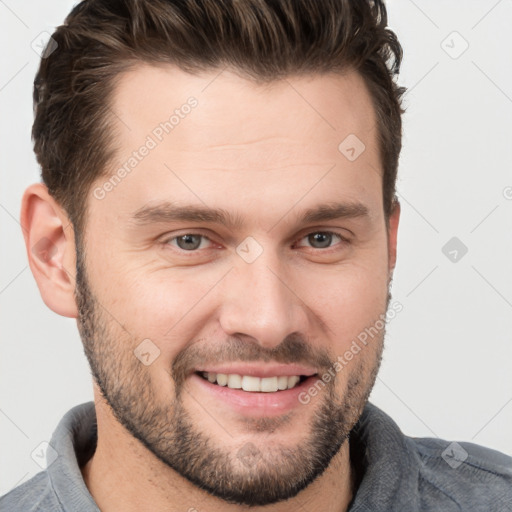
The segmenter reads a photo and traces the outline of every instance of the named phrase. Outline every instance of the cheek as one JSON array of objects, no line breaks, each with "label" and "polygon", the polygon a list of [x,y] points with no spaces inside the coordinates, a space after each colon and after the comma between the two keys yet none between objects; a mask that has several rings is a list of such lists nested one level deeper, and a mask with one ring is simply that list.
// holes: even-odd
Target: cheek
[{"label": "cheek", "polygon": [[[319,343],[329,344],[336,366],[330,369],[335,375],[338,396],[345,396],[347,387],[352,386],[351,380],[371,374],[377,363],[382,344],[385,324],[382,319],[385,313],[388,295],[387,262],[385,258],[365,262],[361,257],[361,262],[356,264],[352,262],[322,276],[315,276],[315,297],[309,294],[311,307],[327,326],[329,330],[319,336],[325,340]],[[366,386],[366,380],[362,379],[361,386]]]},{"label": "cheek", "polygon": [[109,312],[114,328],[121,329],[120,323],[126,331],[130,333],[135,345],[147,339],[155,343],[160,351],[160,354],[167,362],[175,358],[188,342],[197,338],[198,331],[204,323],[204,315],[208,306],[207,295],[218,280],[218,276],[194,272],[184,271],[180,277],[170,271],[156,271],[146,272],[144,268],[136,270],[124,268],[97,280],[106,284],[97,286],[99,300],[104,308]]},{"label": "cheek", "polygon": [[355,263],[351,262],[323,272],[317,272],[313,280],[309,278],[303,282],[298,294],[325,322],[342,340],[348,335],[354,334],[354,329],[362,329],[385,310],[388,291],[387,261],[374,263],[368,262]]}]

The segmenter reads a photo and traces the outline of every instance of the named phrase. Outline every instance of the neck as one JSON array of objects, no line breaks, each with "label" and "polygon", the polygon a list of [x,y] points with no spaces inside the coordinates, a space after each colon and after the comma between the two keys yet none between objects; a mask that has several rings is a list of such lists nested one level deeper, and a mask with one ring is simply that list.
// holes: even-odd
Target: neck
[{"label": "neck", "polygon": [[[207,510],[211,512],[229,512],[246,511],[249,507],[245,505],[230,504],[209,494],[192,484],[158,459],[142,444],[117,422],[104,400],[96,400],[96,410],[98,430],[98,440],[96,450],[93,456],[81,470],[86,485],[99,508],[104,512],[151,510],[155,512],[175,512]],[[346,511],[354,493],[355,475],[350,463],[349,446],[347,439],[324,473],[296,496],[286,501],[262,507],[251,507],[251,512],[281,512],[306,508],[310,512],[322,511],[339,512]]]}]

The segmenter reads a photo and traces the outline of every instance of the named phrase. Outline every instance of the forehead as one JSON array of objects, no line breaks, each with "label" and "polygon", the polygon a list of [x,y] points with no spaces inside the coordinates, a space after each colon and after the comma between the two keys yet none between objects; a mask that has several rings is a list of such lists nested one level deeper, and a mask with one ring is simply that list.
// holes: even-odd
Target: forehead
[{"label": "forehead", "polygon": [[[257,84],[241,77],[229,70],[216,70],[192,75],[170,65],[151,66],[142,64],[119,76],[112,100],[113,122],[126,148],[137,147],[142,137],[152,133],[159,125],[169,120],[175,110],[180,117],[168,142],[174,142],[175,149],[207,150],[221,147],[228,150],[242,145],[246,151],[251,144],[263,152],[267,142],[275,142],[276,137],[286,138],[283,151],[296,141],[294,150],[299,150],[305,137],[309,138],[309,145],[333,144],[336,150],[339,142],[351,133],[358,134],[367,146],[371,146],[374,135],[375,117],[370,96],[361,75],[352,71],[341,74],[319,74],[295,76],[264,84]],[[197,105],[183,123],[183,110],[190,98],[195,98]]]},{"label": "forehead", "polygon": [[[109,172],[113,175],[123,166],[122,180],[108,196],[107,204],[123,209],[122,201],[134,211],[151,201],[176,199],[176,194],[187,195],[187,200],[217,203],[222,199],[235,206],[233,195],[242,190],[246,206],[252,199],[260,201],[263,193],[274,204],[295,202],[314,182],[318,193],[335,195],[338,186],[341,197],[345,190],[356,196],[374,187],[380,195],[381,169],[377,144],[375,115],[370,96],[362,78],[356,72],[295,76],[264,84],[256,84],[229,70],[218,70],[192,75],[170,65],[150,66],[143,63],[118,77],[111,103],[112,118],[117,142],[116,158]],[[361,156],[353,160],[345,151],[353,149]]]}]

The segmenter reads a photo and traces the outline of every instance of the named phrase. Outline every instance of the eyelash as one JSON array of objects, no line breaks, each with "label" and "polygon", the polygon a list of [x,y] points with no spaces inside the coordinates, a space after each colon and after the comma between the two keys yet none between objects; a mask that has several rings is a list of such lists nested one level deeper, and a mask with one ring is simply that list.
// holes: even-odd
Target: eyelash
[{"label": "eyelash", "polygon": [[[324,230],[320,231],[313,231],[306,234],[299,239],[300,242],[302,240],[313,234],[318,234],[331,235],[340,239],[340,243],[324,248],[316,248],[310,247],[310,249],[324,252],[328,252],[338,245],[345,245],[350,243],[350,240],[343,236],[339,233],[333,231]],[[209,241],[214,244],[216,243],[212,239],[205,235],[201,233],[191,232],[187,232],[182,234],[171,237],[166,239],[162,242],[164,246],[171,245],[171,242],[180,238],[187,235],[198,236]],[[188,251],[180,248],[176,246],[173,246],[174,249],[183,254],[189,253],[192,255],[196,255],[202,249],[196,249]]]}]

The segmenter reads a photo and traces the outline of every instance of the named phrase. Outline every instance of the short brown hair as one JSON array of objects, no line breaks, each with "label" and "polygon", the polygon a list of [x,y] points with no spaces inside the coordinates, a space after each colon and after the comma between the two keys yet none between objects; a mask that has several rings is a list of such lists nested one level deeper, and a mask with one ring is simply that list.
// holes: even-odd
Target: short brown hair
[{"label": "short brown hair", "polygon": [[394,82],[402,60],[402,49],[395,35],[387,26],[387,13],[383,0],[85,0],[76,5],[52,36],[58,46],[51,52],[48,44],[34,82],[34,103],[35,119],[32,131],[35,152],[42,169],[42,177],[51,194],[67,213],[78,235],[85,226],[87,196],[93,182],[104,174],[115,153],[112,124],[113,114],[109,107],[117,76],[141,62],[173,64],[190,73],[205,71],[228,66],[257,82],[272,81],[292,74],[334,72],[353,69],[361,74],[371,94],[376,113],[378,138],[383,169],[383,200],[386,219],[390,216],[395,198],[395,186],[402,133],[400,100],[405,90]]}]

